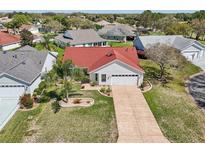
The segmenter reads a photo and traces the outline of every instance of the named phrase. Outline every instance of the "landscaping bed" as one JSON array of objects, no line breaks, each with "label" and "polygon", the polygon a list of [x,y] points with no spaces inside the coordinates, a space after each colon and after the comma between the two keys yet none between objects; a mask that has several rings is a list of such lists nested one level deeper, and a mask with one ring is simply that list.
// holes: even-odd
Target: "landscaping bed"
[{"label": "landscaping bed", "polygon": [[90,98],[70,98],[68,101],[64,100],[59,101],[59,105],[62,107],[89,107],[93,105],[94,103],[94,99]]}]

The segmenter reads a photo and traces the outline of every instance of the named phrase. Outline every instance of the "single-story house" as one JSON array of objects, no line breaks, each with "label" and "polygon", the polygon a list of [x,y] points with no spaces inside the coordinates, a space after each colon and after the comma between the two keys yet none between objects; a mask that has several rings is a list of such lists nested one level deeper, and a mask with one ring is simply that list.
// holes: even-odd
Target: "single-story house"
[{"label": "single-story house", "polygon": [[131,40],[133,41],[136,35],[134,31],[135,29],[128,25],[122,24],[109,24],[111,25],[107,25],[103,27],[104,28],[98,30],[98,34],[104,38],[110,40],[123,41],[125,42]]},{"label": "single-story house", "polygon": [[2,51],[11,50],[17,48],[21,46],[20,41],[20,37],[18,36],[9,34],[4,32],[0,32],[0,51]]},{"label": "single-story house", "polygon": [[50,52],[40,52],[33,48],[29,46],[25,46],[25,47],[20,48],[17,50],[12,52],[4,51],[0,52],[0,129],[4,126],[9,119],[15,112],[18,108],[19,97],[23,95],[24,93],[28,93],[32,94],[34,91],[38,86],[40,84],[42,75],[52,69],[52,67],[56,60],[56,56]]},{"label": "single-story house", "polygon": [[158,43],[163,44],[165,44],[175,48],[179,50],[183,56],[185,56],[188,60],[192,61],[198,58],[205,56],[205,46],[198,41],[192,39],[184,38],[183,36],[179,35],[168,35],[166,36],[137,36],[135,40],[134,41],[134,46],[135,46],[137,50],[144,51],[146,47],[147,48],[148,48],[154,44]]},{"label": "single-story house", "polygon": [[76,67],[85,68],[86,68],[89,75],[90,80],[96,82],[100,85],[134,85],[139,86],[142,84],[143,80],[144,72],[142,68],[140,67],[137,53],[135,48],[133,47],[125,48],[127,47],[118,48],[120,47],[81,47],[77,48],[73,47],[67,47],[65,50],[63,61],[70,60],[71,60]]},{"label": "single-story house", "polygon": [[81,47],[99,46],[107,46],[107,41],[99,36],[93,29],[82,29],[78,30],[68,30],[63,33],[64,34],[59,34],[59,35],[55,37],[55,42],[61,46],[67,46],[69,44],[70,46]]},{"label": "single-story house", "polygon": [[20,31],[22,31],[24,29],[29,31],[33,34],[39,34],[39,30],[38,26],[30,24],[24,24],[20,27]]}]

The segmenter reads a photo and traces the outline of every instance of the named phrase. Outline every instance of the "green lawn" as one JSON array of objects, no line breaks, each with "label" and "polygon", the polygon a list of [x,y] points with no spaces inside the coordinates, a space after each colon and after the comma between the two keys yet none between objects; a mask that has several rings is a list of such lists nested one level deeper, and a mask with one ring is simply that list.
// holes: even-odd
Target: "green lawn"
[{"label": "green lawn", "polygon": [[112,47],[132,47],[133,46],[133,42],[131,41],[123,42],[119,42],[109,41],[108,44],[109,45]]},{"label": "green lawn", "polygon": [[[0,142],[116,142],[117,138],[117,129],[114,110],[113,102],[112,98],[109,98],[101,95],[96,91],[80,91],[83,95],[79,97],[90,97],[95,99],[95,103],[93,106],[85,108],[61,108],[60,111],[55,114],[52,110],[50,103],[46,103],[42,104],[37,108],[32,111],[22,112],[24,111],[18,111],[12,119],[0,133]],[[33,120],[28,120],[28,116],[33,116]]]},{"label": "green lawn", "polygon": [[191,75],[196,73],[200,71],[200,69],[192,64],[188,64],[183,70],[179,71],[180,70],[169,69],[170,77],[171,77],[170,81],[165,87],[160,85],[157,81],[153,80],[151,76],[155,73],[159,71],[159,69],[156,64],[151,61],[147,60],[141,60],[141,64],[144,69],[146,73],[145,78],[151,80],[153,85],[153,89],[145,94],[144,95],[153,113],[162,131],[167,138],[172,142],[205,142],[205,114],[197,107],[195,103],[187,93],[184,85],[186,79]]}]

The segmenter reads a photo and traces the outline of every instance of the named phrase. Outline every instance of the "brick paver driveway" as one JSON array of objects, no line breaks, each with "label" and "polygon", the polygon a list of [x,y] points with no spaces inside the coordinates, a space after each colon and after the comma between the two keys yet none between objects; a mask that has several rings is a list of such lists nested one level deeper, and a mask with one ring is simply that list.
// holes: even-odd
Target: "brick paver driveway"
[{"label": "brick paver driveway", "polygon": [[117,122],[119,135],[118,142],[128,143],[133,142],[133,143],[138,142],[142,142],[140,143],[146,142],[150,143],[155,142],[159,143],[162,142],[168,142],[168,141],[163,135],[145,99],[143,95],[140,90],[135,86],[112,86],[112,90]]}]

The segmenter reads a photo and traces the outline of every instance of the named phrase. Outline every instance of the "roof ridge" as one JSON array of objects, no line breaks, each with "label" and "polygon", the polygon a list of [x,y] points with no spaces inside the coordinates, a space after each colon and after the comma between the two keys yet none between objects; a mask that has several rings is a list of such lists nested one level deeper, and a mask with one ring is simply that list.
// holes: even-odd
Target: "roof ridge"
[{"label": "roof ridge", "polygon": [[3,72],[7,73],[9,71],[13,69],[18,66],[26,60],[28,58],[26,58],[24,59],[18,63],[4,71]]}]

